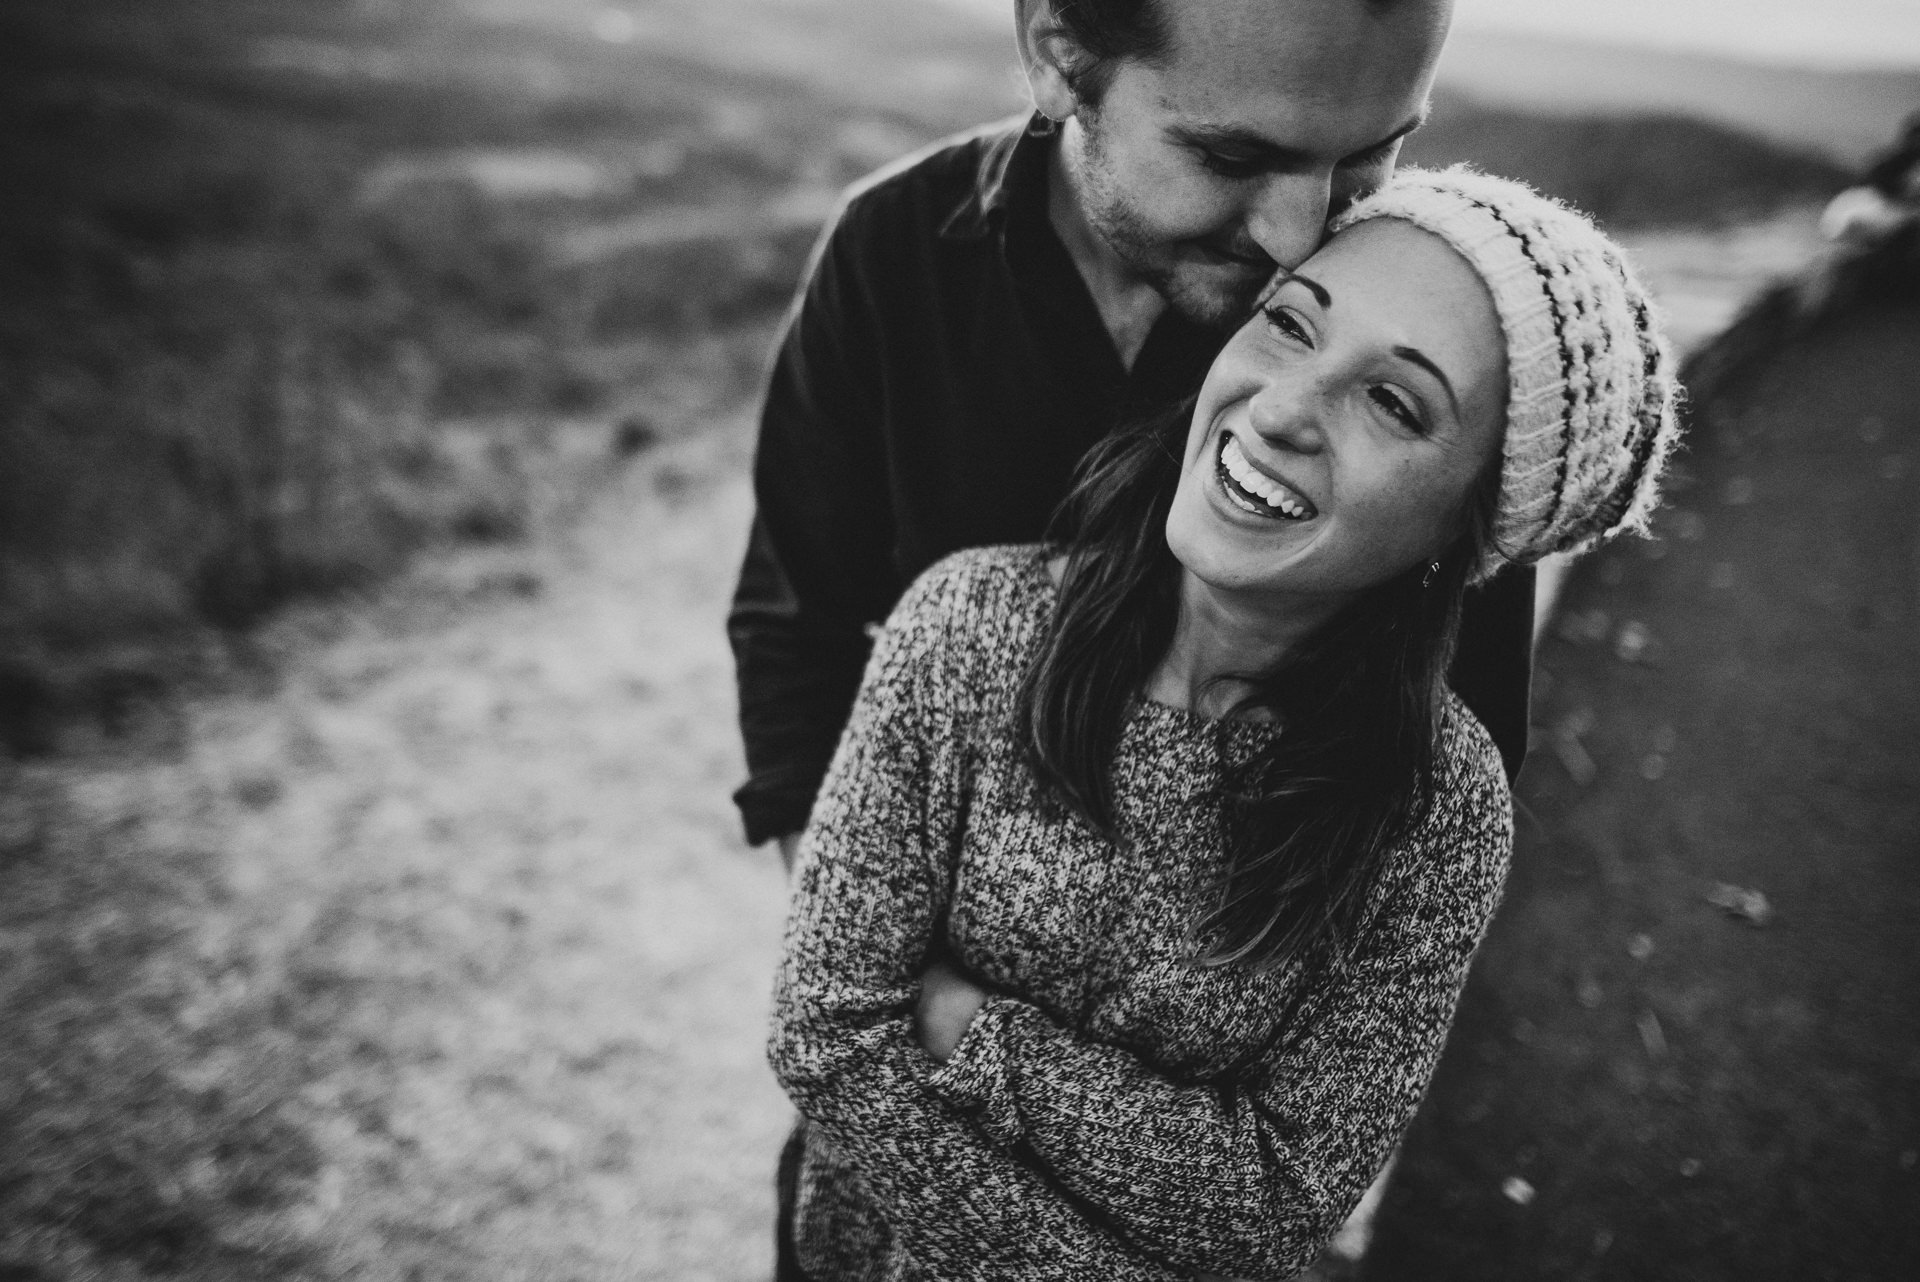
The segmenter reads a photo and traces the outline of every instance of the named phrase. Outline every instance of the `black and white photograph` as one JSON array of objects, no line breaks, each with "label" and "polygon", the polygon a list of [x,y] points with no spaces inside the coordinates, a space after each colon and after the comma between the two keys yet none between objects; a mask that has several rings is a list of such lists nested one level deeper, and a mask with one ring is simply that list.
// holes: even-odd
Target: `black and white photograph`
[{"label": "black and white photograph", "polygon": [[1920,1277],[1920,3],[1877,0],[0,0],[0,1282],[1893,1282]]}]

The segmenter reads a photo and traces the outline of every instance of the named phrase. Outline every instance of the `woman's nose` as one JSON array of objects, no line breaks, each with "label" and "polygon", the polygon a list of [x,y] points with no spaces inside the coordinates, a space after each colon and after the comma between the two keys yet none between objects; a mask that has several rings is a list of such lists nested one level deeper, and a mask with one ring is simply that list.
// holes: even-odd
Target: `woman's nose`
[{"label": "woman's nose", "polygon": [[1272,446],[1298,453],[1314,453],[1326,444],[1325,426],[1328,408],[1318,388],[1309,380],[1276,380],[1265,384],[1249,401],[1249,423],[1255,433]]}]

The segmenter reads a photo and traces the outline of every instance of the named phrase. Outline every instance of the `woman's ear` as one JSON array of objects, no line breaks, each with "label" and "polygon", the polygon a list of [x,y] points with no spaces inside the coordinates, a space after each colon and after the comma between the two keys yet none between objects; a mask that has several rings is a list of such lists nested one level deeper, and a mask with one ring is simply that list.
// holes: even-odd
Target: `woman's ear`
[{"label": "woman's ear", "polygon": [[1056,0],[1016,0],[1016,43],[1036,109],[1058,124],[1076,114],[1080,103],[1072,87],[1076,68],[1086,59],[1084,52],[1056,17]]}]

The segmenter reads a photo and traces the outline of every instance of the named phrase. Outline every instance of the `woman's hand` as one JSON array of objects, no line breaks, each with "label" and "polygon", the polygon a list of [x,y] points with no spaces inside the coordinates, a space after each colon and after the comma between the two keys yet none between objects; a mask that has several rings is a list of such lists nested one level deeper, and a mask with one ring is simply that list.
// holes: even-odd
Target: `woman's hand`
[{"label": "woman's hand", "polygon": [[946,1063],[988,995],[986,991],[944,960],[937,960],[925,972],[915,1013],[915,1029],[920,1044],[937,1062]]}]

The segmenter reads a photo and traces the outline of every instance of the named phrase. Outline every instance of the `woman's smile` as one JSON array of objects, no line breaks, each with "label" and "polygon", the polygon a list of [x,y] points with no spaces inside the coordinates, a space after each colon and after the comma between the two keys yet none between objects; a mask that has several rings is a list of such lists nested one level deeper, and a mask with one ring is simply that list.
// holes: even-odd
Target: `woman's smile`
[{"label": "woman's smile", "polygon": [[1255,464],[1239,440],[1230,431],[1222,430],[1216,464],[1216,476],[1223,494],[1238,509],[1261,519],[1295,522],[1309,521],[1319,515],[1315,506],[1302,494]]}]

